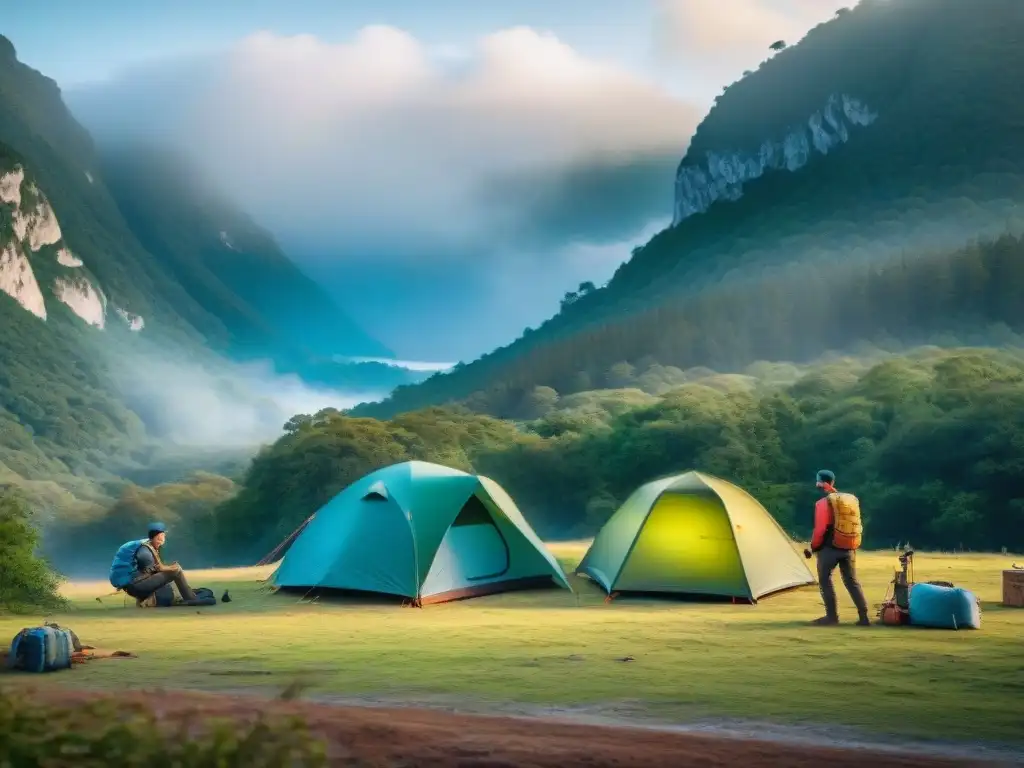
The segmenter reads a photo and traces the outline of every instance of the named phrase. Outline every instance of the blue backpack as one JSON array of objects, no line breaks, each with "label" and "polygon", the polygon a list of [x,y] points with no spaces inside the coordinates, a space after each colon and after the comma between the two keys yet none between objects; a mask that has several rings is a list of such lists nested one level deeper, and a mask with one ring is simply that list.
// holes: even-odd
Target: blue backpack
[{"label": "blue backpack", "polygon": [[37,673],[61,670],[71,668],[73,653],[81,647],[72,631],[51,624],[40,627],[23,629],[12,641],[7,662],[8,669]]},{"label": "blue backpack", "polygon": [[141,545],[146,544],[147,538],[128,542],[120,546],[114,557],[109,574],[109,581],[115,589],[120,590],[131,584],[137,573],[137,567],[135,559],[135,555]]}]

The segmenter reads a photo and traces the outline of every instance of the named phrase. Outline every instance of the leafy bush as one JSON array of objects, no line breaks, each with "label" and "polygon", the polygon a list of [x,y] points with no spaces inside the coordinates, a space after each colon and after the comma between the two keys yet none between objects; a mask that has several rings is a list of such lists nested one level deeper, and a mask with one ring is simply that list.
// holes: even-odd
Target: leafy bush
[{"label": "leafy bush", "polygon": [[38,608],[60,608],[64,602],[59,593],[60,578],[51,570],[47,563],[35,555],[40,536],[32,523],[30,511],[24,501],[14,489],[0,487],[0,612],[23,612]]},{"label": "leafy bush", "polygon": [[4,765],[89,768],[116,765],[125,767],[166,768],[182,766],[217,766],[221,768],[275,768],[279,766],[316,767],[327,765],[326,750],[321,742],[313,738],[302,721],[294,719],[271,721],[262,717],[254,723],[219,721],[200,723],[188,720],[172,725],[163,722],[145,707],[118,705],[111,700],[101,700],[81,705],[54,705],[0,690],[0,750]]}]

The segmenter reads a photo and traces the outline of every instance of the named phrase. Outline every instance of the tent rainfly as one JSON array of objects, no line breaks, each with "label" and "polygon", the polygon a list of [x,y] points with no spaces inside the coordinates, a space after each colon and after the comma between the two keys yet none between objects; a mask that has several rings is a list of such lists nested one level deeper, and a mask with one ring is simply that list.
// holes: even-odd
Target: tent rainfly
[{"label": "tent rainfly", "polygon": [[767,594],[815,583],[815,578],[791,540],[771,515],[754,497],[730,482],[699,472],[692,471],[646,483],[635,491],[603,526],[576,570],[599,584],[607,593],[655,593],[740,599],[753,603]]},{"label": "tent rainfly", "polygon": [[544,586],[571,589],[561,567],[537,536],[503,488],[488,478],[425,462],[412,461],[389,466],[369,474],[342,490],[307,522],[270,579],[277,588],[323,588],[401,596],[421,605],[512,590]]}]

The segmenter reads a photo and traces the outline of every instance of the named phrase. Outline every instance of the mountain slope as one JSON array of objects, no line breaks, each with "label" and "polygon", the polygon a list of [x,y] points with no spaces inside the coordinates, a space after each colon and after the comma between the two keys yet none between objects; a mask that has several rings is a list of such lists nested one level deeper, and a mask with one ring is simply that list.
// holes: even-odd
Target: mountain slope
[{"label": "mountain slope", "polygon": [[[0,47],[0,140],[19,154],[60,219],[68,248],[86,263],[108,294],[118,296],[125,310],[144,317],[156,334],[175,333],[228,353],[246,349],[249,357],[276,351],[285,344],[295,347],[295,355],[313,352],[319,355],[389,356],[388,350],[365,334],[331,302],[324,292],[282,254],[270,236],[210,191],[209,185],[179,160],[149,148],[99,153],[88,134],[67,111],[55,82],[17,61],[12,43],[4,39]],[[311,349],[293,328],[332,325],[330,343],[321,338]],[[277,325],[284,316],[290,318],[289,332],[282,333]],[[228,239],[227,228],[233,229],[233,241]]]},{"label": "mountain slope", "polygon": [[[143,246],[179,284],[183,286],[208,315],[218,318],[231,336],[231,355],[243,357],[263,356],[268,346],[296,349],[303,357],[359,356],[388,358],[393,354],[341,313],[324,291],[283,255],[271,235],[212,191],[216,187],[181,158],[156,146],[115,147],[101,147],[100,162],[102,177],[130,228]],[[197,327],[204,327],[204,316],[192,320]]]},{"label": "mountain slope", "polygon": [[[1024,231],[1024,154],[1020,153],[1024,103],[1019,96],[1019,75],[1024,69],[1024,5],[1014,0],[863,0],[856,8],[842,12],[725,89],[696,132],[677,175],[674,225],[634,252],[604,288],[566,296],[562,311],[534,332],[462,369],[395,392],[388,402],[359,407],[358,414],[386,415],[465,396],[497,385],[522,391],[539,384],[575,390],[574,377],[600,375],[618,361],[648,358],[679,366],[751,363],[751,354],[808,353],[844,348],[861,339],[852,328],[824,327],[830,316],[819,300],[823,286],[851,279],[858,298],[885,268],[890,282],[898,279],[892,265],[915,264],[918,257],[952,258],[971,242]],[[803,338],[773,338],[769,344],[666,345],[666,336],[698,339],[728,324],[732,334],[764,329],[767,303],[790,312],[806,301],[807,317],[787,327]],[[1011,321],[973,296],[945,306],[953,316],[930,319],[927,328],[893,320],[874,332],[890,339],[964,330],[964,325]],[[714,319],[684,311],[701,303],[718,305]],[[740,326],[740,319],[758,317],[759,326]]]},{"label": "mountain slope", "polygon": [[[80,500],[104,497],[108,490],[93,481],[116,482],[122,469],[143,465],[174,420],[186,416],[197,422],[221,419],[213,400],[248,407],[275,429],[289,417],[268,404],[265,390],[238,388],[243,377],[233,363],[264,359],[281,372],[299,373],[324,384],[377,392],[412,377],[384,365],[341,365],[334,356],[387,356],[389,351],[369,337],[282,253],[269,235],[215,194],[198,173],[153,148],[119,148],[116,154],[102,154],[65,107],[56,83],[17,61],[11,42],[0,36],[0,482],[28,483],[59,507],[69,493]],[[178,396],[177,411],[170,412],[160,390]],[[221,389],[204,400],[203,387]]]}]

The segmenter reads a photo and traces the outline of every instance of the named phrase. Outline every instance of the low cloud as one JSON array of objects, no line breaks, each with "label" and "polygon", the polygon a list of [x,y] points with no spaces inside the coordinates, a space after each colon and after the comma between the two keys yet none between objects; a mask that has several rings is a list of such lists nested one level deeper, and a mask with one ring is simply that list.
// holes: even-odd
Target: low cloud
[{"label": "low cloud", "polygon": [[[612,228],[618,238],[671,208],[671,169],[682,155],[700,115],[692,108],[636,74],[582,55],[552,35],[527,28],[506,29],[483,37],[468,52],[429,48],[399,29],[372,25],[347,42],[333,45],[309,35],[284,37],[262,31],[220,56],[201,62],[180,62],[115,79],[111,84],[71,94],[72,104],[101,135],[126,131],[164,134],[187,146],[238,201],[288,241],[315,233],[320,240],[349,245],[371,242],[378,251],[406,252],[410,246],[428,244],[427,251],[456,253],[496,239],[587,237],[589,226]],[[609,179],[617,173],[624,179],[620,198],[630,198],[630,188],[639,191],[645,210],[633,205],[616,212],[588,192],[587,168],[594,166]],[[139,114],[140,100],[157,107]],[[555,209],[537,208],[557,196]]]},{"label": "low cloud", "polygon": [[143,419],[150,434],[180,447],[220,450],[248,448],[275,441],[282,433],[284,424],[295,414],[316,412],[324,408],[346,409],[360,402],[383,397],[383,392],[348,392],[308,386],[295,376],[277,374],[269,363],[236,364],[210,361],[205,363],[169,356],[167,350],[127,351],[107,352],[107,366],[130,407]]}]

